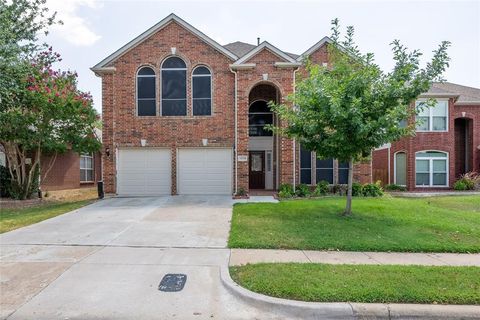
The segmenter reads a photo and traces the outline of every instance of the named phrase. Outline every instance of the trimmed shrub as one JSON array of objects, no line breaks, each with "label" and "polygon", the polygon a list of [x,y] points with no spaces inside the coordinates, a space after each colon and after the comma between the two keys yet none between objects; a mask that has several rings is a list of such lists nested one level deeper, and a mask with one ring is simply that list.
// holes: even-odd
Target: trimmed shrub
[{"label": "trimmed shrub", "polygon": [[281,184],[279,188],[278,196],[281,198],[290,198],[294,196],[293,187],[291,184]]},{"label": "trimmed shrub", "polygon": [[299,197],[306,197],[311,195],[311,191],[309,186],[305,184],[298,184],[296,188],[296,195]]},{"label": "trimmed shrub", "polygon": [[321,180],[317,185],[314,191],[314,195],[318,196],[322,195],[326,195],[329,191],[329,184],[327,181]]},{"label": "trimmed shrub", "polygon": [[378,181],[375,183],[367,184],[363,185],[362,192],[363,196],[368,197],[378,197],[383,195],[383,190],[381,186],[380,181]]},{"label": "trimmed shrub", "polygon": [[362,196],[363,194],[363,187],[360,183],[354,182],[352,185],[352,196]]},{"label": "trimmed shrub", "polygon": [[384,189],[390,191],[405,191],[407,190],[405,186],[401,186],[396,184],[389,184],[385,186]]},{"label": "trimmed shrub", "polygon": [[454,190],[461,191],[469,190],[468,187],[462,179],[457,181],[456,181],[453,186]]}]

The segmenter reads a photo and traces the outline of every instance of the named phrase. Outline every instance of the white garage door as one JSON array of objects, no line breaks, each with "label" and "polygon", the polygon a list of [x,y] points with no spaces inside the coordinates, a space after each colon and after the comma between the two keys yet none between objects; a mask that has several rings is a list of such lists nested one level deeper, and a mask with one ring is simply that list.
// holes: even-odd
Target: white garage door
[{"label": "white garage door", "polygon": [[201,149],[179,149],[178,154],[178,163],[177,167],[178,183],[178,194],[232,194],[232,149],[225,149],[203,148]]},{"label": "white garage door", "polygon": [[164,149],[149,149],[143,148],[141,149],[120,149],[118,153],[117,190],[118,195],[133,196],[139,196],[160,195],[171,194],[171,157],[170,150]]}]

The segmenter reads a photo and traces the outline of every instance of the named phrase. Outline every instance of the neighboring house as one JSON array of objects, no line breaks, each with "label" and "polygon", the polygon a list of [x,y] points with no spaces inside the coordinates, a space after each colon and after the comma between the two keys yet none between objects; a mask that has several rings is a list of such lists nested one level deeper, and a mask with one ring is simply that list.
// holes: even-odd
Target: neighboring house
[{"label": "neighboring house", "polygon": [[446,83],[434,83],[430,90],[417,100],[416,104],[427,98],[435,98],[437,102],[435,107],[424,109],[417,117],[418,123],[415,136],[405,138],[382,147],[373,152],[373,180],[381,180],[386,184],[394,184],[406,186],[408,190],[416,190],[421,191],[451,188],[455,182],[462,174],[473,171],[480,172],[480,89],[444,82]]},{"label": "neighboring house", "polygon": [[[106,192],[125,195],[196,194],[231,194],[241,190],[247,191],[254,189],[277,190],[282,183],[304,183],[313,184],[323,179],[333,184],[346,182],[347,167],[333,160],[316,160],[312,153],[305,151],[291,140],[264,129],[265,124],[282,125],[266,104],[270,101],[281,102],[294,91],[296,73],[303,70],[302,61],[306,56],[319,65],[328,63],[326,46],[331,42],[326,36],[301,55],[284,52],[265,41],[256,45],[236,42],[222,46],[175,15],[171,14],[93,67],[92,71],[102,78],[103,134],[103,179]],[[371,182],[371,161],[354,166],[355,180],[362,182]]]}]

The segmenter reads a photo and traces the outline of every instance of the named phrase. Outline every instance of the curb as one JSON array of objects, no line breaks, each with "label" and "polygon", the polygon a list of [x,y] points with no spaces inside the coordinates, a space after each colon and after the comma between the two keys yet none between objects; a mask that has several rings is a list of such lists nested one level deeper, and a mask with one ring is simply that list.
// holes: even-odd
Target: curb
[{"label": "curb", "polygon": [[370,303],[349,303],[345,302],[333,303],[323,303],[298,301],[272,297],[256,293],[246,289],[234,282],[230,275],[228,267],[222,266],[220,270],[221,281],[224,286],[230,293],[244,301],[259,308],[270,312],[274,311],[276,315],[281,315],[287,318],[316,319],[414,319],[480,319],[480,306],[472,305],[440,305],[418,304],[392,304]]}]

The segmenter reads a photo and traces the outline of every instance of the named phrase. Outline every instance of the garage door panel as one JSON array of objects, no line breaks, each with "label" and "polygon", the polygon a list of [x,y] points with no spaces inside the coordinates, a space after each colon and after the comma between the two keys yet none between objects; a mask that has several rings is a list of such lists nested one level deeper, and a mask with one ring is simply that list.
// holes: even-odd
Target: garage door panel
[{"label": "garage door panel", "polygon": [[179,194],[231,194],[232,186],[232,149],[212,149],[204,148],[202,149],[180,149],[178,155],[178,186]]},{"label": "garage door panel", "polygon": [[118,157],[117,188],[118,195],[162,195],[171,193],[171,165],[170,150],[162,149],[120,149]]}]

